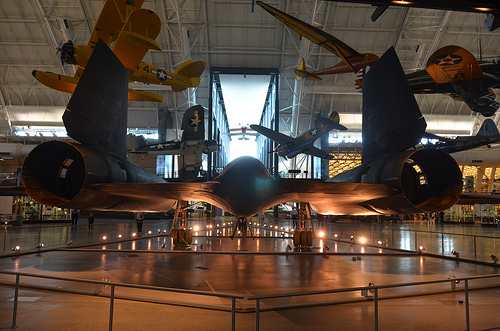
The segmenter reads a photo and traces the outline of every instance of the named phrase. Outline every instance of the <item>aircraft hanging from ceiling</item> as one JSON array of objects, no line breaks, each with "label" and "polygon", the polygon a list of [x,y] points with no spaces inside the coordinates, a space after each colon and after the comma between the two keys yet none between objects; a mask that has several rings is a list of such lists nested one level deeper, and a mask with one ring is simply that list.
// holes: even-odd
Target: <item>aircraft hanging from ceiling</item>
[{"label": "aircraft hanging from ceiling", "polygon": [[[59,141],[46,142],[36,147],[25,160],[22,172],[24,188],[31,197],[41,204],[75,209],[154,212],[170,210],[178,201],[198,201],[207,202],[231,213],[239,219],[247,219],[268,208],[281,203],[298,201],[307,204],[320,214],[376,215],[381,214],[408,214],[420,212],[433,212],[447,209],[459,200],[462,189],[462,175],[455,161],[446,153],[433,149],[408,149],[420,142],[426,125],[407,82],[394,50],[390,49],[366,75],[363,112],[363,164],[326,181],[285,179],[274,179],[259,160],[249,157],[241,157],[230,163],[219,176],[208,182],[180,183],[168,183],[125,159],[126,147],[127,97],[128,73],[113,53],[102,41],[96,47],[63,116],[63,120],[69,135],[80,143],[67,143]],[[389,95],[383,91],[392,91]]]},{"label": "aircraft hanging from ceiling", "polygon": [[[70,40],[58,47],[58,51],[62,65],[66,63],[78,66],[74,77],[34,70],[32,74],[38,81],[51,88],[62,92],[73,93],[76,86],[98,40],[102,38],[108,46],[112,47],[113,51],[128,70],[130,82],[136,81],[147,84],[164,85],[171,86],[172,90],[176,92],[182,91],[189,87],[197,87],[200,82],[200,77],[206,66],[204,62],[187,60],[173,73],[141,61],[149,49],[161,51],[160,47],[155,40],[160,31],[161,21],[157,14],[148,9],[139,9],[145,0],[126,1],[112,0],[106,0],[99,16],[87,45],[76,45]],[[128,100],[162,102],[162,95],[129,88],[128,95]]]},{"label": "aircraft hanging from ceiling", "polygon": [[365,67],[373,65],[378,58],[376,54],[367,53],[361,54],[335,37],[315,27],[258,0],[256,3],[296,32],[310,40],[314,43],[328,50],[342,59],[340,63],[332,67],[310,73],[306,71],[304,61],[302,61],[300,66],[295,72],[298,79],[305,78],[312,80],[320,80],[319,76],[327,74],[335,74],[352,72],[356,73]]},{"label": "aircraft hanging from ceiling", "polygon": [[[447,46],[438,50],[431,55],[424,70],[420,70],[406,75],[414,93],[437,94],[447,94],[455,99],[464,101],[470,109],[487,117],[494,115],[500,104],[495,101],[496,97],[492,89],[500,86],[500,63],[496,62],[482,61],[478,62],[470,52],[458,46]],[[307,72],[304,60],[300,62],[299,68],[295,70],[298,79],[305,78],[311,80],[320,80],[321,75],[344,73],[352,71],[358,74],[355,81],[357,90],[362,89],[362,78],[367,66],[372,66],[377,60],[379,56],[369,53],[361,54],[333,36],[313,26],[262,2],[256,1],[259,5],[289,27],[316,44],[339,56],[343,60],[333,67],[311,72]]]},{"label": "aircraft hanging from ceiling", "polygon": [[377,20],[385,11],[390,6],[412,7],[432,9],[470,12],[488,14],[484,21],[484,25],[490,32],[500,27],[500,3],[496,0],[442,0],[438,1],[430,0],[413,0],[409,1],[399,0],[327,0],[325,1],[358,3],[369,4],[377,7],[371,17],[372,22]]},{"label": "aircraft hanging from ceiling", "polygon": [[424,144],[423,147],[431,147],[439,149],[448,153],[454,153],[468,150],[483,146],[489,146],[492,144],[500,142],[500,134],[492,119],[485,119],[479,130],[475,136],[459,136],[453,139],[447,138],[429,133],[424,133],[424,138],[440,141],[435,144]]},{"label": "aircraft hanging from ceiling", "polygon": [[321,116],[317,116],[317,121],[322,125],[311,129],[296,138],[291,137],[259,125],[249,125],[252,129],[267,137],[275,142],[279,144],[274,151],[280,156],[286,159],[294,157],[301,153],[327,159],[332,159],[333,157],[327,152],[313,146],[316,140],[327,134],[334,129],[343,131],[348,129],[339,123],[339,114],[335,111],[331,113],[330,118],[328,118]]},{"label": "aircraft hanging from ceiling", "polygon": [[199,105],[195,105],[186,110],[183,116],[181,127],[183,133],[180,141],[176,140],[162,142],[152,143],[148,141],[142,136],[136,136],[132,134],[127,134],[127,149],[128,159],[135,163],[144,155],[179,155],[178,162],[178,168],[179,180],[184,181],[194,181],[200,179],[198,175],[206,176],[206,171],[202,169],[203,154],[208,154],[217,150],[219,146],[215,140],[205,140],[204,111],[203,107]]}]

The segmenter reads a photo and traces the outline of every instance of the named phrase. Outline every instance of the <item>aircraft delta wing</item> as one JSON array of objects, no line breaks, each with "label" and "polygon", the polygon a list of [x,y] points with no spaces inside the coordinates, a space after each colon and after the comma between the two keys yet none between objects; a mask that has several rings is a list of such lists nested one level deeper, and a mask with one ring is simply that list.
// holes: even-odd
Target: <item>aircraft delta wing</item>
[{"label": "aircraft delta wing", "polygon": [[[165,211],[171,209],[177,200],[195,200],[208,202],[231,213],[238,218],[249,218],[271,206],[286,202],[306,202],[319,214],[354,214],[358,215],[403,214],[440,211],[450,207],[459,199],[462,188],[461,173],[456,163],[448,154],[435,150],[406,150],[420,139],[425,129],[425,122],[422,118],[394,50],[390,49],[374,66],[367,75],[367,84],[363,104],[363,124],[372,119],[375,124],[362,127],[368,133],[364,137],[363,164],[325,182],[318,181],[274,179],[259,160],[249,157],[241,157],[230,163],[219,176],[206,183],[168,183],[121,157],[126,151],[120,139],[113,139],[119,135],[127,135],[125,126],[127,110],[126,94],[127,89],[126,70],[105,44],[98,42],[72,98],[76,98],[68,107],[65,123],[69,132],[73,132],[73,120],[82,117],[80,132],[70,134],[81,143],[47,142],[36,147],[25,160],[22,173],[23,183],[28,194],[38,202],[46,205],[93,210],[128,211]],[[110,114],[105,118],[98,118],[107,122],[109,128],[103,128],[96,138],[84,136],[96,134],[98,125],[95,119],[102,112]],[[119,104],[107,110],[107,101]],[[393,119],[394,113],[400,113],[399,118]],[[392,106],[398,109],[388,112]],[[76,100],[81,104],[75,107]]]},{"label": "aircraft delta wing", "polygon": [[[84,69],[99,39],[103,40],[108,46],[113,45],[113,51],[129,72],[129,81],[135,81],[149,84],[166,85],[171,86],[173,91],[178,92],[190,87],[197,87],[200,82],[200,76],[205,69],[205,63],[201,61],[194,62],[189,60],[185,62],[173,73],[140,61],[149,49],[161,51],[160,47],[155,40],[160,31],[161,25],[160,18],[150,10],[140,8],[144,0],[134,1],[106,0],[99,16],[87,45],[74,45],[71,40],[60,46],[58,51],[61,59],[61,66],[65,63],[77,65],[78,69],[73,77],[35,70],[31,73],[38,81],[51,88],[64,92],[73,93]],[[131,89],[128,92],[128,100],[162,102],[162,96],[154,93]]]}]

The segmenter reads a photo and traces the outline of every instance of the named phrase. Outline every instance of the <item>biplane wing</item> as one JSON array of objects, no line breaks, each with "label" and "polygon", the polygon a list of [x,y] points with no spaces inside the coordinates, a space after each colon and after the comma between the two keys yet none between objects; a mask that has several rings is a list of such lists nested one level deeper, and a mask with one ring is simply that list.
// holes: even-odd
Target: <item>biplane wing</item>
[{"label": "biplane wing", "polygon": [[[173,73],[140,61],[149,49],[161,51],[160,47],[155,40],[161,29],[160,17],[150,10],[140,8],[144,0],[132,1],[106,0],[100,14],[87,45],[73,45],[71,40],[59,47],[61,64],[67,63],[77,65],[78,67],[73,77],[46,72],[36,71],[31,72],[35,78],[47,86],[62,92],[73,93],[84,69],[99,39],[109,46],[125,67],[129,73],[129,81],[135,81],[148,84],[165,85],[171,86],[173,91],[178,92],[190,87],[197,87],[200,82],[200,77],[205,69],[205,63],[201,61],[194,62],[189,60],[185,62]],[[129,89],[128,100],[162,102],[162,96],[157,94],[138,90]]]},{"label": "biplane wing", "polygon": [[414,93],[444,93],[448,94],[452,97],[464,101],[472,110],[480,113],[484,116],[492,116],[499,107],[499,103],[495,101],[496,96],[491,88],[497,87],[500,83],[500,78],[498,75],[500,64],[485,62],[480,64],[470,52],[463,48],[458,46],[451,45],[439,49],[431,55],[426,65],[426,69],[411,73],[406,76]]}]

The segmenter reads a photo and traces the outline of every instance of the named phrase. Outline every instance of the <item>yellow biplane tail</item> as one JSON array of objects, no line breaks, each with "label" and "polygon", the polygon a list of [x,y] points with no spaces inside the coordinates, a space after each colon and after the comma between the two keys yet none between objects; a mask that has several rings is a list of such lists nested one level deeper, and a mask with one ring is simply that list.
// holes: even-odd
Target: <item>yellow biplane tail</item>
[{"label": "yellow biplane tail", "polygon": [[294,70],[294,71],[296,75],[296,80],[300,80],[304,78],[311,80],[322,80],[320,77],[313,74],[307,71],[304,59],[302,59],[300,63],[298,68]]},{"label": "yellow biplane tail", "polygon": [[175,71],[174,75],[176,79],[180,80],[185,84],[181,85],[172,85],[172,90],[175,92],[179,92],[184,90],[189,87],[195,87],[199,86],[200,82],[200,77],[203,73],[205,69],[206,65],[203,61],[195,61],[187,60]]}]

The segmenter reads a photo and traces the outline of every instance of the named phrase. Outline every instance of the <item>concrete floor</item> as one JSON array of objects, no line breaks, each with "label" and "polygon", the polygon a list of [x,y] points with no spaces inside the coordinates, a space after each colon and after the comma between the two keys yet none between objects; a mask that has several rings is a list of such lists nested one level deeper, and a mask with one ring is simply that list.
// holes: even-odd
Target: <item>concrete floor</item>
[{"label": "concrete floor", "polygon": [[[199,232],[190,249],[174,249],[170,238],[156,235],[171,225],[166,221],[145,222],[142,236],[134,239],[135,224],[126,220],[98,220],[90,236],[87,226],[56,225],[9,227],[4,228],[4,248],[0,263],[0,270],[99,281],[105,279],[111,282],[155,286],[245,296],[237,301],[236,330],[255,330],[255,301],[247,298],[254,296],[295,293],[367,286],[371,282],[377,285],[385,285],[446,279],[450,276],[461,277],[498,274],[499,270],[488,255],[500,255],[500,235],[497,227],[484,228],[479,225],[440,225],[418,222],[391,224],[329,224],[317,226],[326,233],[325,239],[315,239],[311,250],[300,252],[289,251],[292,241],[286,229],[292,226],[289,221],[276,223],[269,222],[255,230],[257,239],[236,236],[234,240],[223,236],[232,233],[222,225],[224,220],[192,220],[190,225],[208,230]],[[97,285],[36,278],[22,277],[16,325],[19,330],[103,330],[108,328],[110,305],[110,288]],[[231,329],[231,312],[166,304],[166,301],[230,308],[231,300],[225,299],[117,287],[113,316],[114,330],[218,330]],[[466,328],[464,282],[451,292],[451,283],[384,289],[379,291],[379,330],[460,330]],[[297,304],[300,308],[260,312],[260,330],[374,330],[374,302],[361,296],[360,291],[326,295],[263,300],[261,309],[271,306]],[[500,278],[469,281],[469,289],[488,287],[482,290],[469,291],[471,330],[500,330]],[[14,288],[14,276],[0,274],[0,329],[10,329],[12,322]],[[304,303],[334,301],[335,305],[302,307]],[[38,242],[45,242],[45,248],[38,254],[34,248]],[[22,243],[20,253],[14,254],[11,249],[18,242]],[[413,252],[420,244],[426,247],[423,255]],[[459,250],[461,259],[454,259],[451,249]],[[361,245],[361,238],[366,238],[367,244]],[[334,240],[335,233],[342,240]],[[352,235],[356,243],[349,242]],[[65,248],[70,240],[74,243]]]}]

